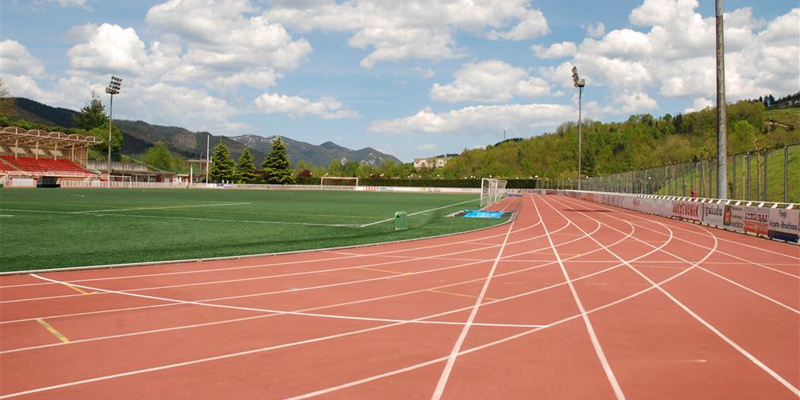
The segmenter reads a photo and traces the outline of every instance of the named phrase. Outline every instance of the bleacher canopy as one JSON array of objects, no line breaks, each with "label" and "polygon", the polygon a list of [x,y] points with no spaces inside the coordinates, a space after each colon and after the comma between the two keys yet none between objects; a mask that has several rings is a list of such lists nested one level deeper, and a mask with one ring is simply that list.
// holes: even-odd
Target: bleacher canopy
[{"label": "bleacher canopy", "polygon": [[88,147],[89,145],[103,143],[101,139],[91,136],[85,136],[74,134],[70,135],[62,132],[48,132],[40,130],[27,130],[17,127],[5,127],[0,130],[0,145],[7,145],[16,147],[21,146],[31,147],[37,144],[39,148],[49,148]]}]

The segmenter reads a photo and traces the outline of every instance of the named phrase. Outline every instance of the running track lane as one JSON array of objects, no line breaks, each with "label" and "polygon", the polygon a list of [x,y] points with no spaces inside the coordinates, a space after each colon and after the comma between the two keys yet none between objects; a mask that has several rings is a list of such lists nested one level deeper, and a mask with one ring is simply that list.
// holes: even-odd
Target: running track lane
[{"label": "running track lane", "polygon": [[149,398],[238,399],[324,398],[329,399],[512,399],[517,398],[590,399],[797,399],[800,382],[800,251],[797,247],[557,196],[506,199],[502,206],[520,210],[514,224],[451,237],[334,251],[197,263],[0,277],[0,398],[59,399]]}]

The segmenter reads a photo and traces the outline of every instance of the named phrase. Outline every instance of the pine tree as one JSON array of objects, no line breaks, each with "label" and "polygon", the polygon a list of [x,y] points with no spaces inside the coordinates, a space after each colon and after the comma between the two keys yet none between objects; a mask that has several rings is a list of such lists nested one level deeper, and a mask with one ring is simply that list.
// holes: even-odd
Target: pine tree
[{"label": "pine tree", "polygon": [[285,145],[278,136],[273,142],[272,148],[269,154],[262,163],[261,167],[264,179],[269,184],[290,184],[296,182],[293,175],[290,162],[287,155],[287,150]]},{"label": "pine tree", "polygon": [[105,126],[107,130],[108,117],[105,113],[104,107],[97,93],[93,91],[92,96],[92,100],[85,106],[81,109],[80,113],[72,118],[78,127],[87,131],[100,127]]},{"label": "pine tree", "polygon": [[236,167],[236,175],[237,183],[243,183],[247,184],[251,183],[255,183],[258,177],[255,170],[254,158],[251,153],[249,147],[245,147],[244,151],[239,158]]},{"label": "pine tree", "polygon": [[154,146],[146,151],[145,160],[147,164],[157,169],[164,170],[170,170],[173,163],[173,158],[171,153],[166,144],[162,142],[159,142]]},{"label": "pine tree", "polygon": [[234,178],[234,163],[230,158],[230,153],[226,146],[221,142],[215,148],[212,155],[212,163],[209,169],[209,180],[212,182],[231,182]]}]

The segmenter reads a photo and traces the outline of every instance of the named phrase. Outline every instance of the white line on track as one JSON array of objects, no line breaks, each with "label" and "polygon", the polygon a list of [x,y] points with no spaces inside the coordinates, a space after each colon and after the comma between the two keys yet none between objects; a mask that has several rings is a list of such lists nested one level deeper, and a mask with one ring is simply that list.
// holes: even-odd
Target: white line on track
[{"label": "white line on track", "polygon": [[[606,357],[586,310],[574,286],[551,236],[546,223],[542,224],[553,252],[559,264],[564,277],[572,294],[574,300],[579,310],[596,354],[601,364],[617,400],[624,400],[625,396]],[[599,242],[576,224],[572,224],[588,238],[603,246]],[[541,214],[535,200],[531,198],[537,213],[541,219]],[[565,216],[553,207],[566,221],[571,220]]]},{"label": "white line on track", "polygon": [[68,212],[68,214],[83,214],[96,213],[109,212],[130,211],[153,210],[179,209],[192,208],[217,207],[221,207],[245,205],[250,205],[250,202],[237,202],[233,203],[218,203],[208,204],[190,205],[168,206],[142,207],[108,209],[96,210],[80,211]]},{"label": "white line on track", "polygon": [[[250,265],[235,267],[226,267],[197,270],[144,274],[115,276],[77,280],[74,282],[82,282],[147,278],[162,276],[180,275],[200,273],[219,272],[225,272],[236,270],[259,268],[267,268],[279,266],[289,266],[297,264],[304,264],[342,260],[350,258],[359,258],[406,252],[410,251],[429,250],[429,249],[473,243],[480,240],[498,237],[502,237],[505,234],[501,233],[477,238],[459,241],[453,241],[427,246],[419,246],[412,249],[407,248],[382,252],[357,254],[353,253],[351,257],[331,257],[308,260],[283,262]],[[1,286],[0,289],[18,287],[33,286],[54,285],[46,281],[37,283],[31,283]],[[538,225],[542,222],[540,221],[532,225],[513,231],[517,233],[531,229]],[[361,249],[375,246],[374,244],[357,248]],[[377,244],[378,245],[390,245],[393,243],[385,244]],[[519,242],[527,241],[531,239],[527,239]],[[499,244],[491,246],[499,247]],[[435,238],[436,241],[442,238]],[[330,251],[331,254],[337,251]],[[216,260],[209,260],[210,263]]]},{"label": "white line on track", "polygon": [[[660,286],[657,289],[675,304],[725,342],[742,355],[748,359],[778,382],[798,396],[800,396],[800,390],[785,379],[761,361],[704,319],[698,314],[689,308],[664,288]],[[652,285],[655,283],[647,276],[631,266],[626,262],[631,270],[635,272]],[[716,248],[718,243],[716,235],[704,228],[709,235],[714,239],[714,248]],[[679,259],[684,260],[683,258],[665,251],[665,253],[669,254]],[[649,246],[649,243],[642,241],[635,237],[632,238]],[[616,257],[622,259],[609,249],[608,251]],[[611,216],[613,218],[618,219],[617,217]],[[590,237],[591,240],[596,240]],[[697,265],[701,264],[698,261]]]},{"label": "white line on track", "polygon": [[[331,393],[340,390],[418,369],[446,360],[448,356],[445,356],[407,367],[372,376],[359,380],[285,399],[283,400],[298,400],[310,398]],[[713,250],[699,261],[691,264],[689,268],[659,283],[620,299],[611,302],[588,311],[587,314],[591,314],[617,305],[623,303],[659,287],[680,277],[715,253],[714,252]],[[558,321],[554,322],[543,328],[537,328],[504,338],[460,352],[459,356],[469,354],[523,337],[547,329],[554,327],[581,317],[581,314],[577,314]],[[654,250],[627,261],[630,262],[643,258],[656,251]],[[670,239],[658,248],[659,251],[673,240],[670,234]],[[576,279],[576,281],[588,277],[588,276]],[[632,236],[631,232],[625,239]],[[615,243],[607,247],[617,245]]]},{"label": "white line on track", "polygon": [[[90,290],[104,291],[109,293],[125,295],[153,300],[165,302],[170,302],[188,305],[196,305],[214,308],[231,309],[236,310],[257,312],[281,315],[287,315],[336,319],[376,322],[405,323],[410,323],[436,325],[464,325],[459,322],[416,320],[408,320],[384,318],[350,316],[288,311],[260,308],[236,306],[208,303],[204,303],[153,296],[125,293],[97,288]],[[49,278],[39,276],[35,274],[31,274],[32,277],[52,282],[65,284],[67,283]],[[477,324],[475,325],[499,327],[517,327],[519,326],[504,324]],[[88,289],[88,286],[76,285],[70,285],[81,288]]]},{"label": "white line on track", "polygon": [[[42,392],[88,383],[151,372],[223,359],[247,355],[282,348],[333,339],[376,330],[402,325],[409,322],[403,322],[394,324],[386,325],[324,337],[286,344],[236,353],[198,360],[128,372],[120,374],[99,377],[36,389],[0,396],[0,399],[15,397],[23,395]],[[485,345],[462,352],[460,355],[469,353],[518,338],[545,328],[535,328],[535,329]],[[627,297],[597,308],[589,312],[600,310],[633,298],[652,289],[652,287]],[[423,320],[449,314],[461,310],[456,310],[416,319]],[[575,316],[556,322],[546,327],[551,327],[581,316],[576,314]],[[575,280],[584,279],[616,268],[615,267],[584,276]],[[683,274],[686,270],[658,284],[663,284]],[[638,260],[658,250],[654,250],[633,259]],[[619,241],[620,242],[630,237],[635,231],[632,231]],[[536,289],[531,293],[545,290],[549,288]],[[523,296],[523,294],[504,299],[506,300]],[[552,286],[554,287],[566,284],[566,281]],[[666,246],[670,241],[666,241],[661,247]],[[442,362],[443,358],[433,362]]]},{"label": "white line on track", "polygon": [[457,357],[466,338],[488,289],[504,251],[513,227],[513,222],[508,230],[492,266],[488,274],[467,320],[451,351],[450,355],[442,372],[439,380],[431,398],[433,400],[439,400],[443,394],[448,380]]}]

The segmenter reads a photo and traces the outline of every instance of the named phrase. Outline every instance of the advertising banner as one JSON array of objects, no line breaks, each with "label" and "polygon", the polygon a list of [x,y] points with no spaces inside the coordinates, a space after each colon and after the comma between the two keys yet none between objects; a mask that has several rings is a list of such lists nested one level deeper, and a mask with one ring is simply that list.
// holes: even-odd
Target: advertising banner
[{"label": "advertising banner", "polygon": [[704,204],[702,203],[679,201],[673,201],[672,206],[672,217],[679,218],[694,221],[702,221],[703,213],[703,208]]},{"label": "advertising banner", "polygon": [[703,222],[712,226],[722,228],[725,210],[725,206],[720,204],[712,203],[706,203],[704,209],[703,218]]},{"label": "advertising banner", "polygon": [[723,221],[722,226],[726,229],[732,230],[740,233],[744,231],[744,207],[738,206],[726,205],[724,210]]},{"label": "advertising banner", "polygon": [[744,219],[743,228],[744,232],[767,236],[768,235],[769,221],[769,209],[749,206],[744,207]]},{"label": "advertising banner", "polygon": [[771,239],[783,240],[797,243],[800,235],[800,210],[770,209],[769,214],[769,223],[768,234]]}]

